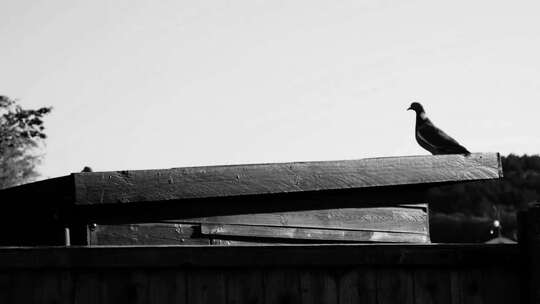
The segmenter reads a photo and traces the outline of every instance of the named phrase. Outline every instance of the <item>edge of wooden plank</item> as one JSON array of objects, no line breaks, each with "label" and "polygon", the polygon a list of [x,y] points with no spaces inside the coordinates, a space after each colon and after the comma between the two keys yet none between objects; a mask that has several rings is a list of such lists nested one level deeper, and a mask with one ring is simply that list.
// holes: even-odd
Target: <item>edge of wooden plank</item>
[{"label": "edge of wooden plank", "polygon": [[105,204],[209,198],[317,191],[355,189],[407,185],[430,185],[441,183],[501,178],[502,174],[500,155],[496,153],[474,153],[468,156],[460,155],[412,156],[371,158],[354,160],[280,163],[173,168],[160,170],[146,170],[80,173],[73,173],[76,190],[75,204]]}]

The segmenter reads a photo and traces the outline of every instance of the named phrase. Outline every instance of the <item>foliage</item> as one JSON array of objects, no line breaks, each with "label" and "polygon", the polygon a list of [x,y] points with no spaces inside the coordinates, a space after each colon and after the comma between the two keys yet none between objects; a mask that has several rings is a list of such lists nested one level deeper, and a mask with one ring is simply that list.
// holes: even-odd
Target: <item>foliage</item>
[{"label": "foliage", "polygon": [[51,107],[43,107],[36,110],[28,109],[24,109],[13,100],[5,96],[0,96],[0,189],[16,185],[30,181],[37,176],[36,166],[39,162],[40,156],[35,153],[40,144],[45,138],[43,116],[51,112]]},{"label": "foliage", "polygon": [[519,156],[511,154],[502,158],[502,162],[504,178],[500,180],[476,182],[440,187],[431,190],[426,201],[430,202],[432,240],[438,242],[482,242],[494,237],[489,233],[493,220],[498,219],[502,224],[504,237],[515,239],[517,230],[516,215],[518,211],[526,208],[528,204],[540,201],[540,155],[527,155]]}]

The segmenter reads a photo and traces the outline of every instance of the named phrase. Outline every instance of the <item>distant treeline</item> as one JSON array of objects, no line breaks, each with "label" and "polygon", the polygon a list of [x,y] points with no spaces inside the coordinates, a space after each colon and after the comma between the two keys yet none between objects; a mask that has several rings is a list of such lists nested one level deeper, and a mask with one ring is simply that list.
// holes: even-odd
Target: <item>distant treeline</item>
[{"label": "distant treeline", "polygon": [[495,237],[497,233],[491,234],[491,230],[496,231],[493,226],[493,220],[500,220],[502,227],[502,234],[508,238],[516,240],[517,227],[516,216],[518,211],[526,208],[528,204],[540,201],[540,155],[529,155],[518,156],[511,154],[502,158],[504,178],[500,180],[468,183],[448,186],[439,187],[431,190],[427,200],[430,204],[430,211],[431,237],[433,242],[484,242]]}]

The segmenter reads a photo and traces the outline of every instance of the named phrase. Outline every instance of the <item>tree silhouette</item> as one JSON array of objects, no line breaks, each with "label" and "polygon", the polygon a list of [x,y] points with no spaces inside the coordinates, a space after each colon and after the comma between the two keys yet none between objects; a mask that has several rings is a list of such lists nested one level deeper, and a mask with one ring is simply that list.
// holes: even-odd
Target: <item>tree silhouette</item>
[{"label": "tree silhouette", "polygon": [[16,101],[5,96],[0,96],[0,188],[4,188],[24,183],[30,181],[39,175],[36,170],[36,165],[39,163],[40,157],[36,152],[42,142],[46,138],[43,116],[51,112],[51,107],[43,107],[35,110],[29,109],[23,109]]}]

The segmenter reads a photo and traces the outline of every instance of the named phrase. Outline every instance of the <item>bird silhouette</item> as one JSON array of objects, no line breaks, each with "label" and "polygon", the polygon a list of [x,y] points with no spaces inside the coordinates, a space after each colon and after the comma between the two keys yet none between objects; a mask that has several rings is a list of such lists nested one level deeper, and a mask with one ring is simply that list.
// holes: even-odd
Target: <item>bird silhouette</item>
[{"label": "bird silhouette", "polygon": [[88,166],[85,166],[81,172],[93,172],[92,168]]},{"label": "bird silhouette", "polygon": [[435,126],[426,115],[423,106],[417,102],[413,102],[407,110],[413,110],[416,114],[415,137],[419,145],[434,155],[447,154],[462,154],[469,155],[470,153],[466,148],[461,145],[455,140],[440,129]]}]

